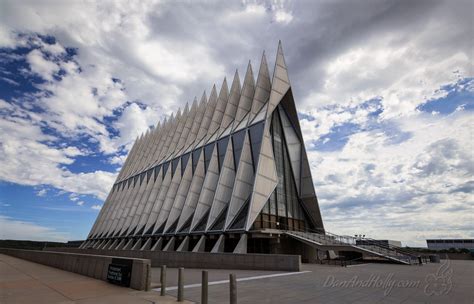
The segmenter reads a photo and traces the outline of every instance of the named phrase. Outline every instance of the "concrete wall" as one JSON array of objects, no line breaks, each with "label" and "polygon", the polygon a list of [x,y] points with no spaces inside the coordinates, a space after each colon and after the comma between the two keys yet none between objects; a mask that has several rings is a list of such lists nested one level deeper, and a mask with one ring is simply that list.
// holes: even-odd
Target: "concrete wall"
[{"label": "concrete wall", "polygon": [[474,256],[472,254],[468,253],[435,253],[439,255],[441,259],[446,259],[446,255],[450,260],[474,260]]},{"label": "concrete wall", "polygon": [[[12,256],[33,262],[53,267],[91,277],[100,280],[107,281],[108,266],[112,263],[112,258],[118,258],[113,256],[97,255],[83,254],[47,251],[23,250],[15,249],[0,248],[0,253]],[[149,290],[151,282],[151,264],[150,260],[143,259],[131,258],[133,262],[132,269],[130,287],[139,290]]]},{"label": "concrete wall", "polygon": [[231,269],[254,270],[291,271],[300,271],[301,259],[299,255],[286,255],[254,254],[213,253],[203,252],[146,251],[130,250],[109,250],[87,249],[65,248],[49,248],[47,250],[100,255],[108,255],[146,259],[151,260],[152,267],[164,265],[168,267],[202,268],[215,269]]}]

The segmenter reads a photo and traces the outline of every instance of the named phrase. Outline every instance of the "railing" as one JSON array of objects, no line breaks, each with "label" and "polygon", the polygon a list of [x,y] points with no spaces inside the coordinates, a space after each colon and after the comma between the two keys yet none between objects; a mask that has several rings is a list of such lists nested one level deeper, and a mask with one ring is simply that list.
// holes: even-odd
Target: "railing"
[{"label": "railing", "polygon": [[358,248],[367,250],[383,256],[403,261],[411,264],[413,262],[418,260],[418,254],[396,246],[392,246],[376,240],[368,238],[358,238],[350,236],[343,236],[334,234],[327,231],[308,229],[306,231],[298,230],[288,230],[287,232],[314,242],[316,242],[322,245],[347,245]]}]

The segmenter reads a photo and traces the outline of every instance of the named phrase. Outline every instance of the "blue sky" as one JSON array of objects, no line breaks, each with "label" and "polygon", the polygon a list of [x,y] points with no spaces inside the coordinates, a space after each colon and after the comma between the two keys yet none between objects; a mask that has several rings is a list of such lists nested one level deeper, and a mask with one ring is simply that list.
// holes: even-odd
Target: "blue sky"
[{"label": "blue sky", "polygon": [[326,227],[331,232],[343,234],[365,234],[375,238],[399,239],[405,244],[425,246],[425,238],[446,237],[473,237],[473,150],[472,143],[474,100],[472,44],[467,37],[472,37],[472,2],[459,0],[454,5],[448,1],[311,2],[267,1],[181,3],[103,1],[95,3],[70,2],[64,3],[2,1],[0,7],[0,238],[68,241],[85,238],[135,138],[144,131],[206,91],[226,77],[231,78],[236,68],[242,76],[249,58],[256,72],[263,49],[272,68],[278,39],[282,40],[315,184]]}]

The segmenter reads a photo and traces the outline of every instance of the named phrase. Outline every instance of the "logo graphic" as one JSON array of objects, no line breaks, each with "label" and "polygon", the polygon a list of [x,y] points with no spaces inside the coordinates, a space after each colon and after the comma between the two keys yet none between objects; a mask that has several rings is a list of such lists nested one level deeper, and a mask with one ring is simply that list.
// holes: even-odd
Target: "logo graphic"
[{"label": "logo graphic", "polygon": [[450,266],[450,261],[446,256],[446,259],[440,266],[435,274],[431,274],[427,275],[425,279],[426,283],[424,290],[425,294],[429,296],[435,295],[438,296],[443,295],[447,295],[451,291],[452,287],[452,282],[451,278],[452,278],[453,271]]}]

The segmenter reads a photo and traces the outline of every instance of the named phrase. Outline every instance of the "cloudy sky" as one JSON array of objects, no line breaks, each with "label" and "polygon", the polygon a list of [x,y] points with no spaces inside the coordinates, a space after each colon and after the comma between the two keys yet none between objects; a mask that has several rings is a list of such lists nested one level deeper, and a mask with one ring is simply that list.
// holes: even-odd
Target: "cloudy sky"
[{"label": "cloudy sky", "polygon": [[243,77],[249,58],[256,71],[263,49],[272,68],[278,40],[282,41],[312,169],[313,177],[327,231],[340,234],[365,234],[374,238],[401,239],[404,244],[425,246],[425,238],[446,237],[474,237],[473,206],[473,133],[474,89],[473,56],[473,2],[468,0],[440,1],[242,1],[12,1],[2,0],[0,9],[0,239],[68,240],[85,238],[136,136],[212,87],[215,82],[218,87],[225,76],[231,79],[237,68]]}]

